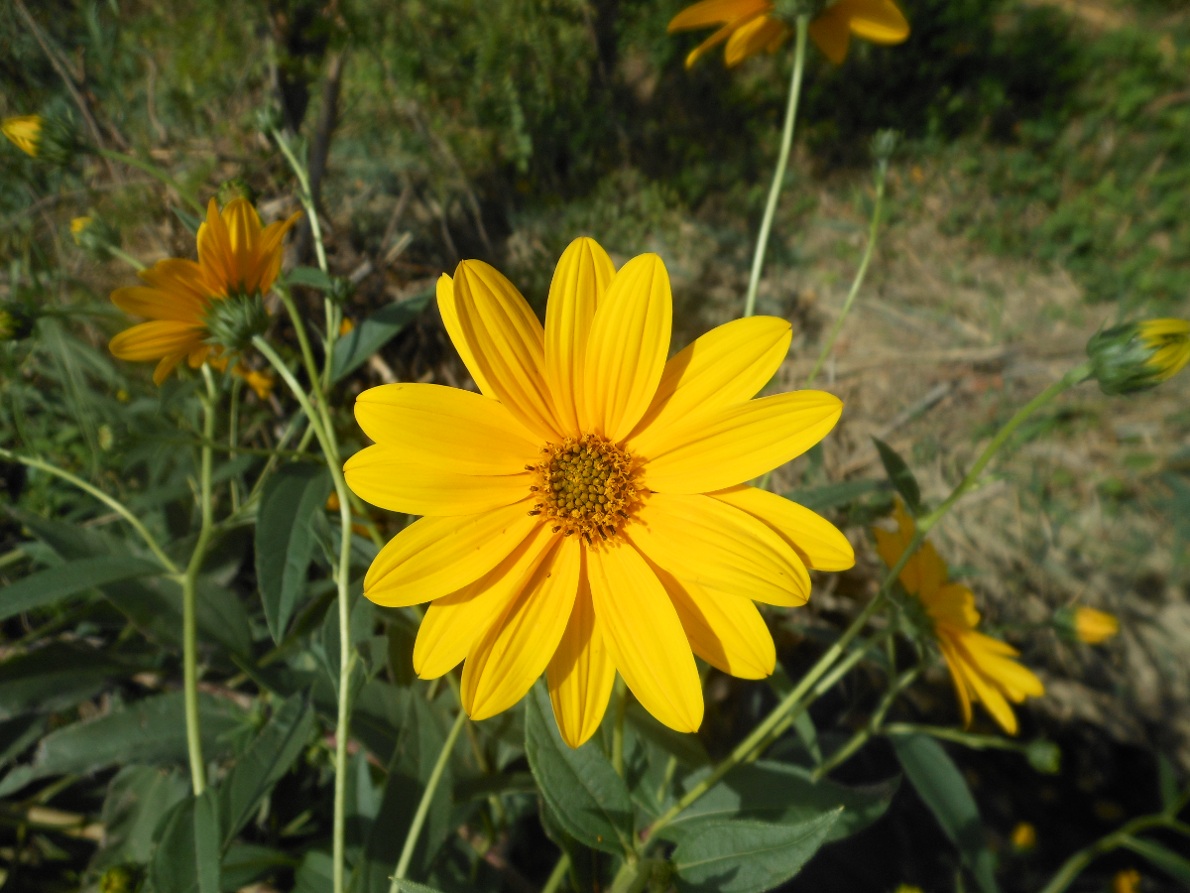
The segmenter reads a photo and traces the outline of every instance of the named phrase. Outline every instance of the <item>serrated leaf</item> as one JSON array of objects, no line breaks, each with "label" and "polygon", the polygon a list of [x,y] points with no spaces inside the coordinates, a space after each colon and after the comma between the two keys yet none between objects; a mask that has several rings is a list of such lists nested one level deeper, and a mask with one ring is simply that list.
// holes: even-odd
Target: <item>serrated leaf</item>
[{"label": "serrated leaf", "polygon": [[245,753],[240,756],[218,790],[221,826],[228,843],[251,818],[259,804],[297,759],[311,736],[314,725],[313,712],[304,696],[294,695],[285,701],[269,720]]},{"label": "serrated leaf", "polygon": [[282,467],[264,486],[255,534],[256,574],[267,624],[274,641],[281,643],[300,597],[306,588],[308,568],[313,555],[314,542],[310,523],[312,518],[322,512],[332,487],[330,476],[324,466],[295,464]]},{"label": "serrated leaf", "polygon": [[[63,727],[46,736],[39,744],[31,764],[14,767],[0,782],[0,797],[4,797],[38,779],[60,774],[92,772],[112,766],[134,763],[161,765],[184,764],[187,758],[186,730],[183,693],[177,692],[146,699],[100,718]],[[242,727],[244,713],[231,702],[200,693],[199,704],[204,756],[207,760],[219,759],[230,751],[229,734]]]},{"label": "serrated leaf", "polygon": [[361,365],[385,344],[394,337],[422,312],[434,293],[434,289],[430,288],[408,299],[386,306],[358,324],[348,333],[335,341],[331,380],[336,383]]},{"label": "serrated leaf", "polygon": [[[736,819],[786,824],[810,821],[823,814],[842,811],[830,831],[830,840],[842,839],[863,829],[883,815],[898,787],[897,780],[866,787],[847,787],[828,780],[811,781],[810,773],[800,766],[770,761],[760,761],[735,768],[657,834],[669,840],[683,841],[706,826]],[[709,769],[692,774],[684,781],[683,788],[689,790],[706,776]]]},{"label": "serrated leaf", "polygon": [[526,704],[525,752],[546,804],[565,831],[581,843],[598,850],[621,855],[633,853],[633,831],[632,804],[628,788],[601,751],[591,742],[572,750],[561,738],[556,727],[548,697],[540,682],[531,691]]},{"label": "serrated leaf", "polygon": [[995,860],[989,848],[977,806],[966,782],[944,749],[933,739],[925,735],[900,735],[889,738],[908,779],[937,820],[947,836],[956,846],[964,863],[971,872],[983,893],[999,893],[995,877]]},{"label": "serrated leaf", "polygon": [[905,461],[887,444],[876,437],[872,437],[887,475],[893,486],[903,499],[912,515],[918,515],[921,505],[921,497],[920,488],[913,473]]},{"label": "serrated leaf", "polygon": [[842,811],[838,809],[807,821],[788,824],[736,820],[711,823],[679,844],[672,857],[681,890],[693,893],[761,893],[772,889],[795,875],[823,844]]},{"label": "serrated leaf", "polygon": [[1190,860],[1148,839],[1132,837],[1126,837],[1122,842],[1122,846],[1141,856],[1174,879],[1185,889],[1190,889]]},{"label": "serrated leaf", "polygon": [[154,563],[131,557],[107,555],[80,559],[33,573],[0,590],[0,621],[27,611],[49,607],[72,596],[87,592],[104,585],[164,573],[163,569]]},{"label": "serrated leaf", "polygon": [[209,789],[198,797],[189,797],[180,802],[169,815],[153,855],[149,870],[149,879],[157,890],[173,893],[221,893],[222,834],[219,823],[219,810],[214,790]]}]

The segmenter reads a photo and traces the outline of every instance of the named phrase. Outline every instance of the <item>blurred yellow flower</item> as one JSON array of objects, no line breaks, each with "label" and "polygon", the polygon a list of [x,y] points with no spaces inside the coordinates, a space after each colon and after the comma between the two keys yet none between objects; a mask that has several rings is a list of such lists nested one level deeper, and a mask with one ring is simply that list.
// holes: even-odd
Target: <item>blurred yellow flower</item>
[{"label": "blurred yellow flower", "polygon": [[80,240],[82,235],[92,224],[93,218],[89,216],[81,216],[72,219],[70,223],[70,231],[74,240],[77,245],[81,245]]},{"label": "blurred yellow flower", "polygon": [[222,355],[223,347],[210,343],[210,311],[228,298],[260,296],[268,292],[280,271],[283,236],[301,216],[299,211],[286,220],[262,227],[257,211],[245,198],[230,200],[221,213],[214,198],[209,202],[206,221],[200,225],[197,235],[198,262],[175,258],[164,259],[139,274],[147,285],[116,289],[110,299],[125,312],[150,319],[115,335],[108,348],[117,358],[133,361],[158,360],[153,381],[159,385],[184,358],[195,369],[210,357]]},{"label": "blurred yellow flower", "polygon": [[[685,65],[689,68],[704,54],[726,40],[725,63],[729,68],[758,53],[774,51],[792,34],[791,26],[774,15],[775,5],[771,0],[701,0],[674,16],[668,27],[669,33],[716,26],[713,34],[688,54]],[[893,0],[837,0],[810,22],[808,32],[810,38],[834,64],[841,64],[846,57],[852,35],[878,44],[897,44],[909,36],[909,25]]]},{"label": "blurred yellow flower", "polygon": [[1159,318],[1114,326],[1096,333],[1087,343],[1087,352],[1092,364],[1093,375],[1105,393],[1113,395],[1132,393],[1154,387],[1178,373],[1190,362],[1190,320],[1175,318]]},{"label": "blurred yellow flower", "polygon": [[1112,893],[1138,893],[1141,877],[1138,871],[1134,869],[1127,869],[1117,872],[1114,876],[1112,882]]},{"label": "blurred yellow flower", "polygon": [[1099,644],[1117,635],[1119,631],[1119,622],[1117,617],[1110,613],[1084,606],[1080,606],[1074,609],[1073,620],[1073,629],[1076,637],[1081,641],[1088,644]]},{"label": "blurred yellow flower", "polygon": [[242,379],[254,392],[261,401],[267,400],[271,394],[275,384],[275,377],[267,370],[259,370],[251,368],[238,361],[232,370],[233,374]]},{"label": "blurred yellow flower", "polygon": [[341,337],[345,336],[353,331],[355,327],[353,320],[349,316],[342,319],[339,328],[339,336]]},{"label": "blurred yellow flower", "polygon": [[1176,374],[1190,362],[1190,321],[1176,318],[1160,318],[1143,321],[1138,324],[1140,340],[1152,351],[1147,364],[1153,372],[1153,377],[1159,381],[1164,381]]},{"label": "blurred yellow flower", "polygon": [[762,678],[774,670],[775,646],[754,601],[788,607],[804,604],[811,588],[807,569],[840,570],[853,565],[853,551],[842,533],[811,511],[766,491],[740,484],[807,451],[834,427],[843,406],[830,394],[811,390],[752,399],[781,365],[792,337],[789,322],[765,316],[740,319],[715,328],[668,361],[673,303],[666,269],[657,255],[636,256],[619,270],[594,240],[580,237],[565,250],[550,285],[544,328],[517,289],[497,270],[479,261],[465,261],[438,282],[438,304],[448,333],[481,394],[431,384],[405,383],[375,387],[358,396],[355,418],[375,442],[345,463],[348,485],[362,498],[388,510],[424,515],[385,545],[365,576],[364,593],[378,604],[397,607],[429,601],[412,657],[421,678],[439,677],[463,661],[462,702],[472,719],[488,718],[518,702],[544,671],[561,735],[574,748],[592,736],[605,711],[617,669],[644,707],[672,729],[694,732],[703,720],[703,697],[692,651],[727,674]]},{"label": "blurred yellow flower", "polygon": [[[1027,697],[1044,695],[1044,686],[1037,676],[1014,659],[1020,654],[1006,643],[975,631],[980,619],[972,592],[966,587],[948,581],[948,568],[931,543],[925,541],[900,572],[899,579],[906,592],[919,600],[930,620],[936,641],[945,659],[953,681],[965,724],[971,724],[971,702],[980,702],[1007,734],[1014,735],[1018,732],[1017,720],[1009,702],[1020,703]],[[878,553],[890,568],[899,560],[915,534],[915,523],[899,501],[895,513],[898,528],[895,532],[874,527]]]},{"label": "blurred yellow flower", "polygon": [[0,121],[0,131],[10,141],[22,151],[35,158],[38,154],[43,121],[40,115],[26,115],[5,118]]},{"label": "blurred yellow flower", "polygon": [[1011,836],[1012,847],[1019,852],[1024,852],[1029,851],[1035,848],[1037,843],[1037,835],[1035,826],[1027,822],[1019,822],[1013,829]]}]

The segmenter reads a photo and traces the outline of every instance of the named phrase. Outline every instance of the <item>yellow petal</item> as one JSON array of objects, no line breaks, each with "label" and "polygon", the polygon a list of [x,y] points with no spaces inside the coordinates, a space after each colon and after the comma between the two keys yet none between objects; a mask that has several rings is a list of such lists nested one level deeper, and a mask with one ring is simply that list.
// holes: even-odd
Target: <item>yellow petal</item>
[{"label": "yellow petal", "polygon": [[669,33],[706,27],[769,13],[774,8],[770,0],[701,0],[678,13],[670,22],[667,29]]},{"label": "yellow petal", "polygon": [[547,680],[555,717],[562,738],[571,748],[577,748],[591,737],[600,725],[610,698],[615,678],[615,667],[594,613],[589,584],[585,570],[580,577],[578,591],[567,627],[547,668]]},{"label": "yellow petal", "polygon": [[850,17],[849,26],[852,33],[861,38],[875,43],[888,45],[903,42],[909,35],[910,31],[908,22],[895,4],[889,0],[840,0],[839,6],[844,7],[844,13]]},{"label": "yellow petal", "polygon": [[790,31],[783,23],[767,16],[761,16],[739,27],[731,36],[725,49],[725,63],[727,67],[733,67],[751,56],[767,50],[783,41]]},{"label": "yellow petal", "polygon": [[162,358],[155,368],[153,376],[154,383],[159,386],[163,383],[165,379],[177,366],[185,357],[185,353],[174,353],[166,356]]},{"label": "yellow petal", "polygon": [[975,700],[979,701],[1007,734],[1015,736],[1018,732],[1018,724],[1014,711],[998,687],[984,675],[967,650],[963,638],[957,638],[951,642],[959,658],[955,662]]},{"label": "yellow petal", "polygon": [[188,351],[201,341],[206,331],[204,326],[170,320],[157,320],[136,325],[115,335],[109,343],[110,352],[119,359],[133,361],[156,360],[168,354]]},{"label": "yellow petal", "polygon": [[641,418],[651,402],[663,373],[670,340],[672,320],[672,300],[668,275],[660,258],[651,253],[631,259],[617,272],[593,319],[584,362],[584,431],[592,430],[614,441],[622,440]]},{"label": "yellow petal", "polygon": [[206,302],[200,301],[186,293],[168,293],[156,288],[140,286],[119,288],[111,293],[111,300],[121,310],[132,315],[153,319],[182,321],[193,324],[200,324],[207,307]]},{"label": "yellow petal", "polygon": [[629,438],[639,450],[647,454],[650,442],[676,424],[684,424],[693,413],[710,413],[751,399],[763,388],[780,366],[786,356],[793,331],[787,321],[773,317],[760,316],[738,319],[720,326],[698,338],[667,362],[659,385],[649,408]]},{"label": "yellow petal", "polygon": [[468,655],[461,680],[461,698],[466,711],[473,720],[482,720],[509,708],[521,699],[547,667],[567,626],[575,600],[582,561],[580,540],[574,538],[555,538],[554,548],[546,554],[523,584],[518,595],[493,622]]},{"label": "yellow petal", "polygon": [[681,580],[737,596],[786,607],[803,606],[809,597],[810,583],[806,568],[792,548],[764,523],[740,510],[705,495],[652,494],[639,512],[639,522],[627,526],[623,532],[649,561]]},{"label": "yellow petal", "polygon": [[526,501],[473,516],[422,518],[403,530],[380,550],[365,576],[364,594],[372,601],[385,606],[400,607],[426,602],[462,588],[487,573],[529,536],[537,525],[536,519],[528,515],[533,503]]},{"label": "yellow petal", "polygon": [[413,652],[413,668],[421,679],[438,678],[462,662],[495,618],[521,590],[526,577],[539,561],[554,537],[544,525],[535,530],[490,572],[462,589],[434,600],[428,608],[419,628]]},{"label": "yellow petal", "polygon": [[670,596],[694,653],[725,673],[739,678],[760,679],[772,675],[776,658],[775,646],[766,624],[752,601],[741,596],[712,592],[691,583],[683,583],[658,568],[658,576]]},{"label": "yellow petal", "polygon": [[[215,199],[211,198],[208,204],[206,221],[200,224],[196,239],[200,266],[210,272],[212,282],[225,285],[233,280],[235,270],[234,261],[230,239],[226,223],[220,213]],[[220,293],[226,294],[226,290],[221,288]]]},{"label": "yellow petal", "polygon": [[961,663],[962,659],[959,653],[951,643],[950,638],[940,637],[938,643],[947,665],[956,693],[963,721],[964,727],[969,727],[972,720],[971,700],[972,695],[964,676]]},{"label": "yellow petal", "polygon": [[700,680],[690,647],[672,602],[654,573],[636,550],[626,545],[587,550],[588,574],[595,614],[614,662],[629,688],[648,711],[665,725],[682,732],[696,732],[703,718],[703,702]]},{"label": "yellow petal", "polygon": [[724,25],[690,51],[685,60],[685,67],[690,70],[700,58],[728,38],[739,25],[734,21]]},{"label": "yellow petal", "polygon": [[825,11],[809,23],[808,36],[832,63],[839,66],[845,60],[849,47],[851,31],[848,19],[839,9],[839,3],[827,7]]},{"label": "yellow petal", "polygon": [[824,392],[806,390],[760,398],[724,409],[707,417],[699,416],[692,423],[674,427],[661,436],[660,432],[645,441],[649,449],[642,449],[635,440],[627,445],[631,451],[646,459],[645,484],[655,492],[702,493],[737,485],[771,470],[801,454],[818,442],[833,428],[843,410],[841,400]]},{"label": "yellow petal", "polygon": [[807,567],[817,570],[834,571],[846,570],[855,565],[854,551],[849,541],[834,525],[812,511],[792,501],[760,488],[740,486],[708,494],[759,519],[771,528],[795,550]]},{"label": "yellow petal", "polygon": [[196,308],[197,312],[205,312],[212,292],[208,289],[203,269],[192,260],[177,258],[167,258],[140,272],[139,277],[151,287],[167,294],[176,299]]},{"label": "yellow petal", "polygon": [[545,361],[557,418],[567,430],[577,432],[581,429],[577,401],[582,392],[581,377],[587,339],[592,319],[616,271],[609,255],[592,239],[581,236],[569,245],[558,262],[550,286],[545,325]]},{"label": "yellow petal", "polygon": [[504,475],[522,473],[527,465],[539,461],[541,444],[496,400],[470,392],[438,385],[417,383],[399,383],[374,387],[361,393],[356,399],[355,416],[362,429],[371,439],[411,461],[468,474]]},{"label": "yellow petal", "polygon": [[448,336],[458,352],[461,360],[482,393],[490,397],[495,397],[493,390],[485,377],[464,337],[462,327],[459,318],[453,280],[444,273],[438,279],[436,289],[437,304]]},{"label": "yellow petal", "polygon": [[527,497],[532,480],[528,473],[498,476],[465,474],[409,461],[403,452],[383,445],[374,445],[361,450],[346,461],[344,472],[348,486],[365,501],[390,511],[419,515],[436,515],[441,516],[473,514],[508,505]]},{"label": "yellow petal", "polygon": [[463,338],[491,391],[489,395],[495,397],[532,432],[545,441],[560,440],[560,431],[553,417],[552,404],[544,376],[544,330],[522,296],[504,276],[488,264],[478,261],[462,261],[457,268],[453,290]]}]

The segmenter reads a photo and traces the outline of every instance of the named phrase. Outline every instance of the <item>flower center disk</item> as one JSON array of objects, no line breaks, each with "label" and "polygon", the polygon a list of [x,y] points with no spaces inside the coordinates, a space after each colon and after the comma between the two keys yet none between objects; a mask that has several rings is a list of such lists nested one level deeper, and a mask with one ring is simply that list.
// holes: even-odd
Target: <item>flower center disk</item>
[{"label": "flower center disk", "polygon": [[543,462],[526,467],[536,475],[531,490],[538,500],[530,514],[542,516],[553,523],[553,531],[568,536],[579,534],[590,544],[614,538],[639,505],[645,490],[637,481],[638,460],[629,453],[610,441],[597,435],[589,434],[569,439],[560,444],[548,444],[543,449]]}]

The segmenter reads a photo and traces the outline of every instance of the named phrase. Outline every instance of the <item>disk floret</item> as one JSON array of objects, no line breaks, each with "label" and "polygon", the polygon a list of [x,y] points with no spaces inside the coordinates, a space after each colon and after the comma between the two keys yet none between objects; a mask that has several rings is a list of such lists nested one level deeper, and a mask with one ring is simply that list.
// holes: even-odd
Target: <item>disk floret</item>
[{"label": "disk floret", "polygon": [[541,515],[554,522],[553,532],[568,536],[579,534],[590,544],[614,538],[637,507],[645,491],[637,479],[638,460],[619,446],[598,435],[587,434],[577,438],[569,438],[561,444],[548,444],[542,449],[543,461],[526,467],[536,475],[530,490],[539,498],[530,514]]}]

